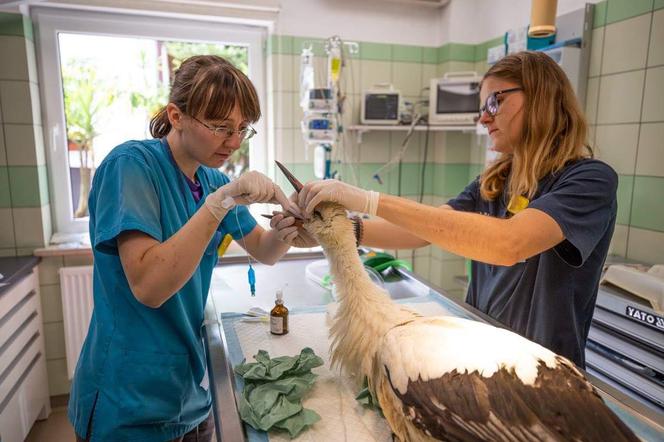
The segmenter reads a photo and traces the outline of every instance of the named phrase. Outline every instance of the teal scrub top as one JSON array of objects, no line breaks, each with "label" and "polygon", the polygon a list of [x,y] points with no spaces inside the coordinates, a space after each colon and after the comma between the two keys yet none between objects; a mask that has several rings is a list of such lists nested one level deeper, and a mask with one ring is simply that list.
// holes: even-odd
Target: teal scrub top
[{"label": "teal scrub top", "polygon": [[207,194],[229,182],[228,177],[217,170],[201,166],[196,173],[204,196],[196,203],[182,173],[173,161],[166,140],[129,141],[113,149],[95,172],[89,199],[90,224],[89,228],[94,258],[93,290],[94,294],[94,309],[87,336],[80,355],[71,388],[68,415],[77,434],[93,441],[168,441],[179,437],[196,427],[210,413],[211,397],[207,387],[206,359],[201,330],[212,271],[218,260],[217,248],[226,232],[237,240],[253,230],[257,223],[244,206],[236,206],[222,221],[194,273],[184,286],[159,308],[154,309],[141,304],[132,293],[118,254],[117,237],[124,231],[139,230],[162,242],[178,232],[203,203]]}]

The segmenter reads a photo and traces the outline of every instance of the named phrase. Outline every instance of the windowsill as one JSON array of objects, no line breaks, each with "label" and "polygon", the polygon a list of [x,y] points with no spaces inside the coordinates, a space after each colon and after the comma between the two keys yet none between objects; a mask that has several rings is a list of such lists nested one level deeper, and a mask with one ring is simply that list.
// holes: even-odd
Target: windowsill
[{"label": "windowsill", "polygon": [[[87,233],[84,234],[70,234],[66,235],[54,234],[50,245],[46,247],[35,249],[34,256],[43,257],[78,256],[92,256],[92,250],[89,241],[89,237]],[[218,260],[221,262],[242,260],[246,259],[247,254],[241,246],[234,240],[229,246],[225,254]],[[291,247],[285,256],[305,254],[322,252],[322,247],[306,248],[297,248]]]}]

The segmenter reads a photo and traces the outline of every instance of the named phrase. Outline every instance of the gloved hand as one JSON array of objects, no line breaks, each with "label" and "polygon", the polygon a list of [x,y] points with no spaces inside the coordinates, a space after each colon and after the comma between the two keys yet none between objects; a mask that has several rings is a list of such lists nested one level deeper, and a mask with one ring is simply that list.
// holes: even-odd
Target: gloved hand
[{"label": "gloved hand", "polygon": [[286,214],[278,212],[273,212],[273,217],[270,221],[270,226],[276,231],[277,237],[280,241],[284,242],[292,246],[300,248],[308,248],[317,246],[319,244],[314,237],[307,231],[303,227],[295,225],[295,218]]},{"label": "gloved hand", "polygon": [[320,202],[327,201],[335,202],[343,206],[349,210],[369,214],[375,216],[377,210],[379,198],[379,193],[374,191],[367,191],[337,180],[331,179],[319,181],[312,181],[304,185],[304,187],[299,193],[298,200],[298,204],[302,211],[304,216],[309,217],[314,209]]},{"label": "gloved hand", "polygon": [[292,204],[285,195],[281,188],[270,180],[267,176],[255,171],[250,171],[243,174],[235,180],[221,187],[206,197],[205,205],[217,220],[221,221],[227,212],[238,204],[243,205],[248,205],[252,203],[271,203],[280,204],[285,211],[289,210]]}]

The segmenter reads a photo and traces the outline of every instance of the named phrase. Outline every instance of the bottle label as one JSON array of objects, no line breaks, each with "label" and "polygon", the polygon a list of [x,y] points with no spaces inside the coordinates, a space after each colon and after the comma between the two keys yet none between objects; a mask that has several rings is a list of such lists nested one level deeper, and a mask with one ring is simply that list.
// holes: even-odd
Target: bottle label
[{"label": "bottle label", "polygon": [[284,318],[280,317],[271,316],[270,319],[270,329],[271,333],[276,334],[283,334],[283,319]]}]

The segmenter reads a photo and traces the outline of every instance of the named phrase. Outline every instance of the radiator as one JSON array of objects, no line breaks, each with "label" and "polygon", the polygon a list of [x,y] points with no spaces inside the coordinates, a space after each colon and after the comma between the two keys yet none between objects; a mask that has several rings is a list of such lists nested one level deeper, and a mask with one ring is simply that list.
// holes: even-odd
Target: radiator
[{"label": "radiator", "polygon": [[92,276],[93,272],[93,266],[81,266],[79,267],[63,267],[59,270],[60,278],[65,340],[68,377],[72,380],[81,349],[87,334],[93,308]]}]

